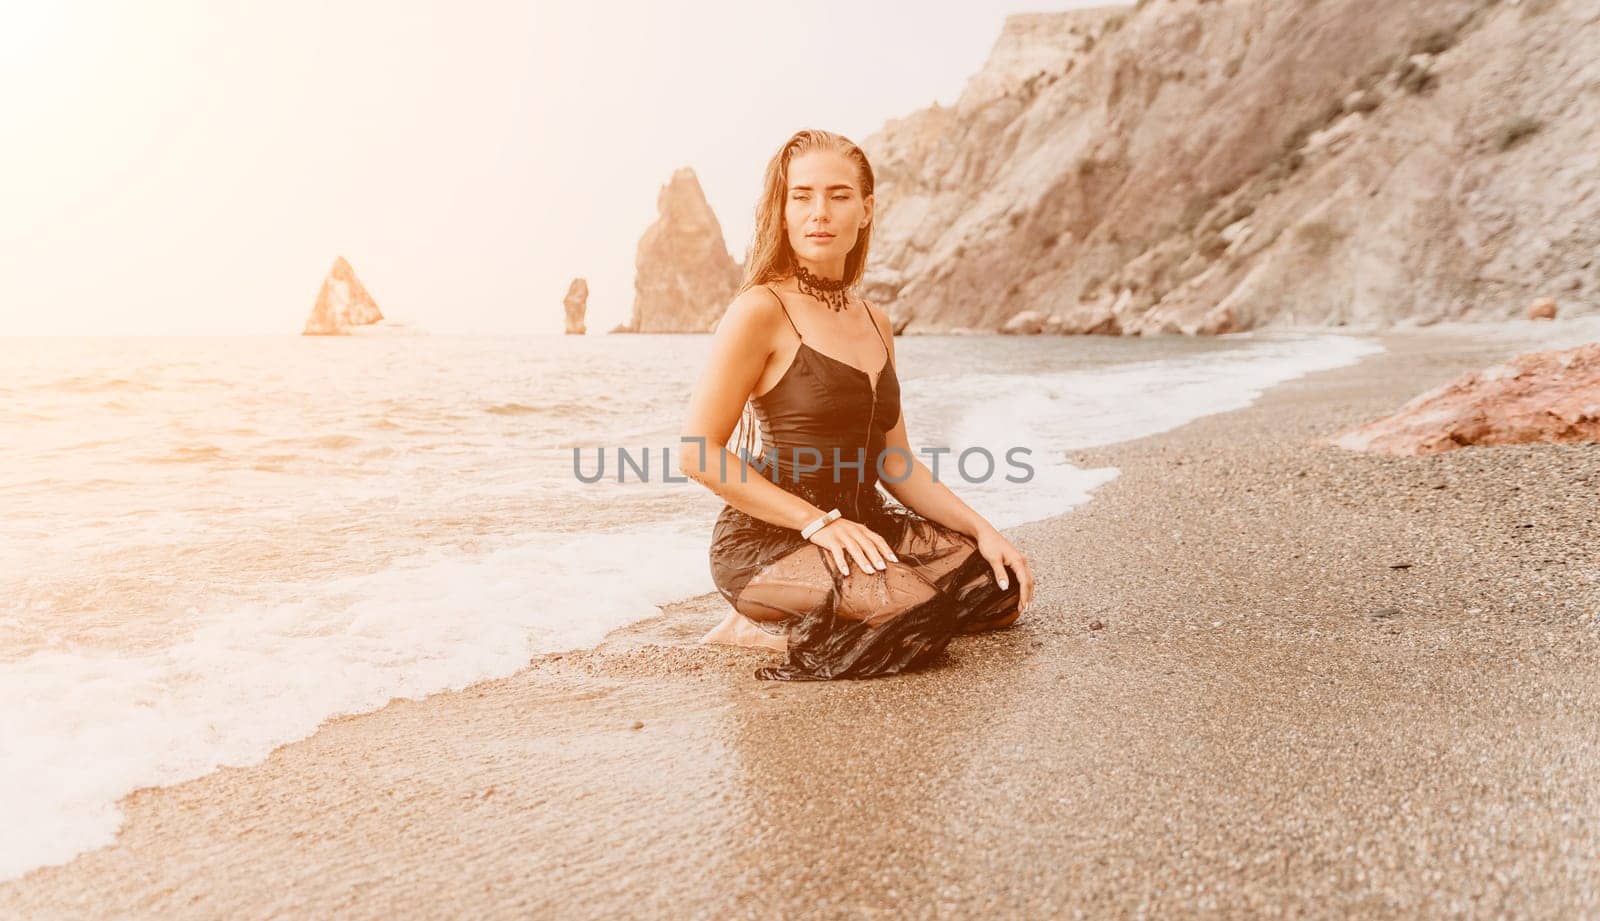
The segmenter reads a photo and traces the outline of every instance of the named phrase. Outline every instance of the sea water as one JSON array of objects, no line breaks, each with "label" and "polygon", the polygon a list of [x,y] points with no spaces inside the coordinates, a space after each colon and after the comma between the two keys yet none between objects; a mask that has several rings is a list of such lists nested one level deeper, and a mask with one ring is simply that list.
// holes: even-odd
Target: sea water
[{"label": "sea water", "polygon": [[[721,500],[697,482],[676,482],[679,421],[710,344],[707,336],[76,338],[0,339],[0,816],[0,880],[113,841],[121,820],[118,800],[138,787],[175,784],[227,765],[251,764],[329,719],[515,672],[535,653],[594,645],[611,629],[658,613],[660,605],[712,590],[706,546]],[[1069,511],[1117,471],[1073,467],[1062,452],[1154,434],[1207,414],[1243,407],[1272,384],[1355,361],[1381,347],[1363,337],[1285,332],[1211,338],[912,336],[895,340],[903,410],[912,449],[946,448],[940,478],[1000,528]],[[620,449],[651,457],[650,478],[616,479]],[[953,458],[974,446],[993,454],[997,467],[984,483],[982,462],[957,469]],[[611,461],[606,479],[582,482],[600,451]],[[1021,446],[1031,475],[1005,462]]]}]

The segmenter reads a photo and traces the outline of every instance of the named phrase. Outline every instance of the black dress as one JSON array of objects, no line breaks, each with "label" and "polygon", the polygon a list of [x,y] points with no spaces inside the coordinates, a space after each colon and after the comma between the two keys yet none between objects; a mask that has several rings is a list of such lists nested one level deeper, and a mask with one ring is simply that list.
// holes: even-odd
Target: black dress
[{"label": "black dress", "polygon": [[800,531],[772,524],[725,503],[715,522],[710,550],[711,575],[719,592],[738,612],[769,632],[788,635],[788,663],[756,670],[758,679],[807,680],[878,677],[918,667],[940,654],[953,636],[1016,611],[1021,591],[1014,573],[1008,571],[1008,589],[999,589],[992,569],[969,536],[921,516],[894,501],[879,488],[876,460],[900,414],[899,382],[887,354],[877,381],[859,368],[812,349],[794,326],[802,343],[780,381],[752,402],[763,435],[755,472],[825,511],[834,507],[882,536],[899,558],[882,572],[864,570],[852,559],[849,576],[841,575],[830,552],[800,536]]}]

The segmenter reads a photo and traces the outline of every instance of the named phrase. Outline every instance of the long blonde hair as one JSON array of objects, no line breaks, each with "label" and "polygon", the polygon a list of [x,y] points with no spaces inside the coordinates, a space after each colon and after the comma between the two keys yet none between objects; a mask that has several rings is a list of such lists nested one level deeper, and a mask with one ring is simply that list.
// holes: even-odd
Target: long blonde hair
[{"label": "long blonde hair", "polygon": [[[744,277],[737,292],[742,293],[752,287],[789,278],[798,266],[784,226],[790,162],[795,156],[816,151],[834,151],[855,163],[860,195],[864,199],[874,193],[875,177],[868,158],[859,146],[841,134],[819,129],[803,129],[793,134],[769,160],[765,170],[762,192],[756,206],[753,237],[744,262]],[[858,231],[856,243],[846,257],[843,278],[847,285],[858,284],[863,274],[870,247],[873,225],[871,221]],[[754,450],[757,423],[751,401],[747,399],[735,437],[729,440],[744,447],[746,457]]]}]

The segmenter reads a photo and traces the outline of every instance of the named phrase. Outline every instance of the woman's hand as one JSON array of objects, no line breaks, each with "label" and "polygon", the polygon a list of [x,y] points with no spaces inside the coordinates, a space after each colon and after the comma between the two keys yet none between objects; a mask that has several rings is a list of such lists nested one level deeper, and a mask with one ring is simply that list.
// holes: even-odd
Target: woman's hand
[{"label": "woman's hand", "polygon": [[1015,574],[1019,584],[1019,611],[1026,611],[1033,596],[1034,579],[1023,554],[995,529],[991,527],[980,532],[976,539],[978,550],[993,568],[997,583],[1004,591],[1008,586],[1008,578],[1004,567],[1009,566]]},{"label": "woman's hand", "polygon": [[886,570],[886,562],[898,562],[897,558],[886,541],[879,535],[861,523],[845,518],[838,518],[813,533],[809,540],[831,553],[843,576],[849,576],[849,565],[848,558],[853,557],[864,570],[869,572]]}]

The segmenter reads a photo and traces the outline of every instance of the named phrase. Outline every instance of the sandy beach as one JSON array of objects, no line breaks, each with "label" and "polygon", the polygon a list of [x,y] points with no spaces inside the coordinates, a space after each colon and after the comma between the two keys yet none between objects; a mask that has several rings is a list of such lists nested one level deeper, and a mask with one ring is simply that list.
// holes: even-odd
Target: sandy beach
[{"label": "sandy beach", "polygon": [[1077,464],[1121,468],[1086,507],[1009,531],[1040,579],[1035,606],[1014,629],[957,640],[939,668],[877,681],[794,684],[756,681],[750,673],[771,654],[695,644],[722,613],[713,595],[614,634],[598,650],[539,658],[518,675],[334,721],[258,764],[128,796],[117,843],[0,886],[2,917],[1111,917],[1597,917],[1600,907],[1600,447],[1512,446],[1403,459],[1351,453],[1320,442],[1446,380],[1516,351],[1479,335],[1416,329],[1380,334],[1387,352],[1273,388],[1247,409],[1206,417],[1167,433],[1075,455]]}]

